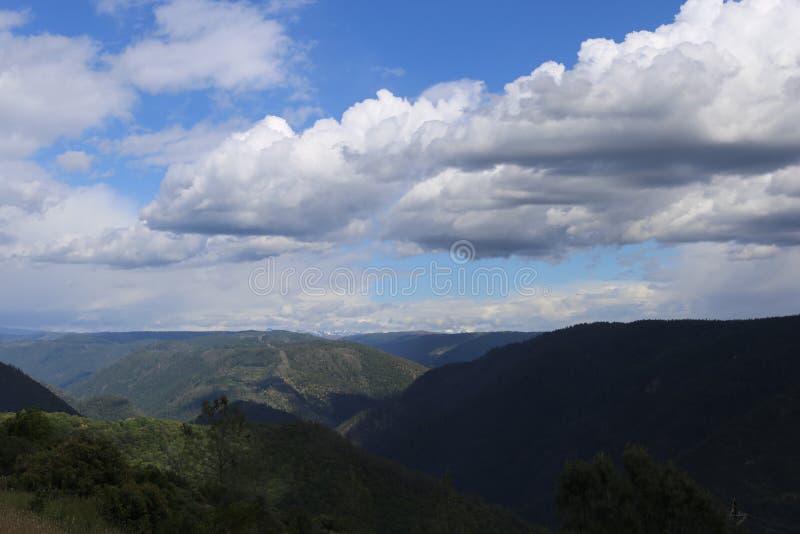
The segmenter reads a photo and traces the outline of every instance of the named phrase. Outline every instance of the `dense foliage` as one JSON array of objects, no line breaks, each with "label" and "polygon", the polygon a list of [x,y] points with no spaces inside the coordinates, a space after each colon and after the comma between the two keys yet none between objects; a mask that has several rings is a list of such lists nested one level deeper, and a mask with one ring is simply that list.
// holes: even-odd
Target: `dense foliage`
[{"label": "dense foliage", "polygon": [[73,402],[81,414],[88,418],[97,420],[110,421],[118,421],[136,417],[140,417],[144,415],[139,409],[135,407],[131,401],[122,397],[111,395],[95,397]]},{"label": "dense foliage", "polygon": [[233,400],[251,401],[304,418],[335,426],[358,412],[374,405],[378,400],[399,392],[425,371],[422,366],[355,343],[328,341],[308,335],[285,332],[223,334],[154,344],[129,356],[69,389],[72,394],[83,397],[114,395],[127,398],[147,415],[188,421],[197,415],[197,407],[205,400],[224,395]]},{"label": "dense foliage", "polygon": [[537,520],[553,516],[552,490],[566,459],[591,457],[597,450],[620,451],[629,442],[642,443],[656,458],[675,461],[725,504],[736,498],[742,510],[751,516],[746,525],[754,529],[756,518],[774,525],[800,525],[800,384],[800,316],[748,321],[642,321],[634,323],[581,325],[542,335],[527,342],[498,349],[477,361],[430,370],[395,400],[353,424],[348,435],[371,450],[438,476],[449,473],[457,487],[514,507]]},{"label": "dense foliage", "polygon": [[482,356],[491,349],[514,343],[525,341],[539,334],[531,332],[498,331],[500,332],[476,332],[451,334],[426,332],[399,332],[362,334],[350,336],[345,339],[379,349],[391,354],[408,359],[429,367],[435,367],[458,362],[471,361]]},{"label": "dense foliage", "polygon": [[745,531],[736,527],[736,520],[723,511],[708,492],[700,487],[687,475],[670,465],[664,466],[657,463],[639,446],[627,446],[622,457],[624,472],[620,474],[607,454],[599,453],[592,462],[576,461],[569,462],[561,475],[556,498],[562,533],[569,534],[663,533],[680,534],[725,534]]},{"label": "dense foliage", "polygon": [[20,370],[12,366],[0,363],[0,412],[9,412],[31,407],[35,407],[45,411],[77,414],[75,410],[64,401],[49,390],[26,375]]},{"label": "dense foliage", "polygon": [[531,528],[511,514],[459,495],[447,484],[363,453],[322,425],[298,422],[284,425],[248,424],[225,399],[205,404],[203,412],[207,425],[201,426],[144,419],[119,422],[97,422],[61,414],[47,414],[30,410],[0,417],[0,474],[14,494],[28,496],[28,507],[43,514],[67,500],[73,511],[88,507],[98,520],[75,531],[97,530],[98,521],[130,532],[268,532],[272,533],[473,532],[531,532]]}]

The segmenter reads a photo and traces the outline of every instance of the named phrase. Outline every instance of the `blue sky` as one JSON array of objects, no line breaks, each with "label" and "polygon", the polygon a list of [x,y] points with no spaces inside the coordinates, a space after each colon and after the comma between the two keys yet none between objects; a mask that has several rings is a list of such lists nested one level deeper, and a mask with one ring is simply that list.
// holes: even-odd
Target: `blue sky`
[{"label": "blue sky", "polygon": [[[285,327],[304,330],[467,329],[546,329],[580,321],[656,317],[731,317],[792,313],[795,291],[791,275],[797,263],[798,169],[790,126],[797,102],[798,48],[789,35],[798,10],[794,2],[701,0],[653,2],[455,2],[148,0],[10,1],[0,9],[0,71],[12,82],[0,87],[0,120],[7,124],[0,164],[0,297],[0,325],[70,329]],[[522,269],[535,269],[539,295],[436,295],[428,285],[409,295],[308,295],[298,286],[281,295],[254,295],[247,284],[266,257],[293,271],[390,268],[404,276],[416,267],[452,263],[452,245],[466,240],[475,256],[465,272],[497,267],[511,277]]]}]

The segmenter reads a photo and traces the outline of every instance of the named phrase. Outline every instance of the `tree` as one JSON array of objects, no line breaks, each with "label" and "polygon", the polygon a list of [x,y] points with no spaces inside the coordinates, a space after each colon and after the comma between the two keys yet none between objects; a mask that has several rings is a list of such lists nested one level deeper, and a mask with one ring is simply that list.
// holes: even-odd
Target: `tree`
[{"label": "tree", "polygon": [[246,451],[246,439],[247,435],[244,415],[237,408],[230,405],[226,397],[222,396],[210,402],[205,400],[202,405],[201,422],[208,424],[208,441],[213,472],[215,476],[217,485],[222,488],[227,486],[230,478],[237,466],[241,464]]},{"label": "tree", "polygon": [[608,456],[602,453],[597,455],[591,463],[579,461],[569,463],[562,474],[557,491],[557,508],[564,532],[601,534],[619,532],[664,534],[714,533],[727,534],[741,531],[728,522],[722,507],[717,505],[711,494],[697,485],[689,476],[670,465],[661,465],[654,461],[643,448],[630,444],[624,451],[622,461],[624,472],[620,474]]}]

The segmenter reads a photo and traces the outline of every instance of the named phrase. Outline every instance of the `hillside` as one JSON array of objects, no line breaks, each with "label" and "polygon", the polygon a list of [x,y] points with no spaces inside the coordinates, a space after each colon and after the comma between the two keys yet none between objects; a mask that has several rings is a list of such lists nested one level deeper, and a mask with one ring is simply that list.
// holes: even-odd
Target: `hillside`
[{"label": "hillside", "polygon": [[197,415],[202,401],[223,394],[232,400],[252,401],[307,419],[335,426],[360,411],[374,405],[376,401],[401,391],[426,370],[422,366],[355,343],[323,340],[310,335],[281,332],[247,332],[200,337],[179,341],[159,342],[128,356],[84,381],[72,385],[67,389],[73,395],[84,398],[112,395],[127,398],[147,415],[189,421]]},{"label": "hillside", "polygon": [[[296,532],[399,533],[414,532],[513,533],[532,532],[531,527],[510,513],[457,493],[447,484],[359,450],[332,431],[317,424],[300,422],[281,425],[247,425],[226,431],[225,451],[231,463],[226,464],[231,476],[218,483],[223,493],[204,490],[215,475],[205,468],[214,463],[212,428],[151,419],[133,419],[122,422],[101,422],[63,415],[48,415],[49,426],[37,421],[38,441],[26,444],[8,485],[21,494],[24,504],[40,486],[54,484],[61,490],[48,492],[42,507],[46,511],[69,499],[63,516],[69,519],[69,514],[102,515],[105,521],[127,527],[126,531],[193,532]],[[16,416],[0,414],[0,438],[11,429],[6,423]],[[84,480],[104,480],[104,486],[80,484]],[[65,481],[57,476],[65,468],[72,475]],[[85,451],[96,452],[88,459]],[[0,450],[7,443],[0,439]]]},{"label": "hillside", "polygon": [[408,359],[429,367],[473,360],[482,356],[491,349],[518,342],[526,341],[539,334],[531,332],[481,332],[449,334],[426,332],[398,332],[362,334],[349,336],[344,339],[373,347],[394,355]]},{"label": "hillside", "polygon": [[82,400],[72,401],[83,416],[92,419],[104,421],[119,421],[144,416],[128,399],[110,395],[106,396],[94,397]]},{"label": "hillside", "polygon": [[356,420],[347,435],[368,449],[436,475],[449,473],[459,488],[478,493],[493,501],[514,506],[530,517],[553,518],[553,483],[568,458],[590,458],[598,451],[618,452],[629,442],[641,443],[661,459],[675,461],[726,504],[735,496],[741,509],[753,515],[747,526],[759,532],[757,523],[800,525],[800,376],[800,316],[749,321],[644,321],[627,324],[602,323],[577,326],[542,335],[525,343],[504,347],[474,362],[434,369],[419,379],[397,399]]},{"label": "hillside", "polygon": [[30,408],[36,408],[49,412],[62,412],[70,414],[78,414],[73,408],[49,390],[26,375],[20,370],[14,367],[0,363],[0,412],[15,411]]},{"label": "hillside", "polygon": [[210,334],[206,332],[108,332],[104,333],[69,334],[51,334],[39,336],[0,338],[0,362],[5,362],[17,366],[31,376],[48,384],[64,389],[102,368],[112,364],[127,355],[158,341],[187,339]]}]

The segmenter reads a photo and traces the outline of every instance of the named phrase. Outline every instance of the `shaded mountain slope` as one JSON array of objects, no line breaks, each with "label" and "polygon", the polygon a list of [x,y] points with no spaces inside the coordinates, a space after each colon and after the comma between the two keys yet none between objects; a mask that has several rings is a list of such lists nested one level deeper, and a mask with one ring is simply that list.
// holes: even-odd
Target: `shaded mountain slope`
[{"label": "shaded mountain slope", "polygon": [[422,366],[355,343],[325,340],[309,335],[285,332],[223,334],[180,341],[161,342],[130,355],[86,380],[69,387],[69,393],[82,397],[114,395],[129,399],[146,414],[151,416],[189,420],[196,416],[202,401],[225,394],[231,401],[242,400],[261,404],[304,418],[335,426],[361,410],[372,407],[378,400],[399,392],[425,371]]},{"label": "shaded mountain slope", "polygon": [[590,458],[596,451],[620,451],[628,441],[642,443],[658,457],[675,461],[725,502],[736,496],[743,510],[790,524],[800,524],[800,493],[795,482],[800,478],[800,316],[747,321],[644,321],[628,324],[581,325],[542,335],[525,343],[503,347],[476,361],[432,370],[392,401],[354,422],[347,435],[371,450],[436,475],[450,473],[458,487],[479,493],[493,501],[512,505],[532,517],[552,517],[554,483],[567,458]]},{"label": "shaded mountain slope", "polygon": [[538,333],[504,331],[500,332],[480,332],[451,334],[424,332],[397,332],[364,334],[349,336],[346,340],[364,344],[430,367],[434,367],[452,363],[474,360],[492,349],[513,343],[525,341],[537,335]]},{"label": "shaded mountain slope", "polygon": [[49,412],[62,412],[70,414],[78,414],[74,409],[48,389],[26,375],[20,370],[14,367],[0,363],[0,412],[18,411],[23,409],[34,408]]}]

